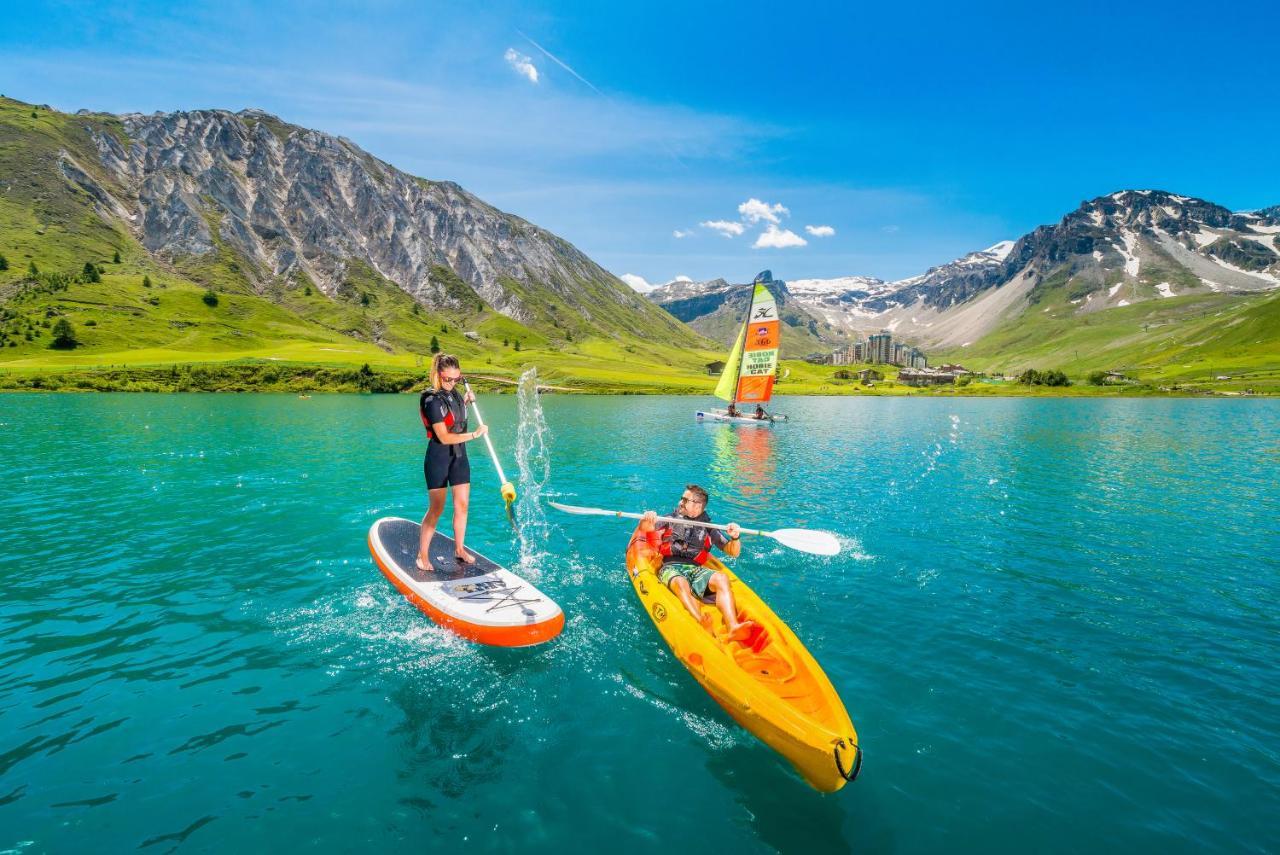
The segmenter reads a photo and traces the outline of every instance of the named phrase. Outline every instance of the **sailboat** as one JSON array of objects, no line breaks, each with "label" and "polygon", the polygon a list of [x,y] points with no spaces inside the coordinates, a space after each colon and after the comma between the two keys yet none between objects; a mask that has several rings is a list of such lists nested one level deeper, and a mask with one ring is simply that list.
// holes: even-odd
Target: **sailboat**
[{"label": "sailboat", "polygon": [[[785,420],[786,416],[765,414],[763,418],[757,418],[754,413],[770,401],[776,373],[780,338],[780,324],[775,298],[758,277],[753,290],[748,314],[714,392],[716,396],[729,403],[728,410],[704,410],[696,412],[696,419],[759,425]],[[752,408],[746,413],[739,413],[742,405]]]}]

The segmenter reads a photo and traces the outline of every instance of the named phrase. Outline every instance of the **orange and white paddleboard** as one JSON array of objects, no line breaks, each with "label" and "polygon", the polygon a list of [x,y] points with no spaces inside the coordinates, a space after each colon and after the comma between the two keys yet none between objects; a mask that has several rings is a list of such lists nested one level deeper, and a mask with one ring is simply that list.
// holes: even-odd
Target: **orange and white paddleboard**
[{"label": "orange and white paddleboard", "polygon": [[377,520],[370,529],[368,539],[371,554],[382,572],[404,595],[437,623],[468,639],[485,644],[508,647],[531,646],[550,640],[561,633],[565,618],[559,606],[530,583],[468,547],[468,551],[477,558],[475,564],[464,564],[455,558],[455,540],[439,532],[435,532],[430,551],[431,567],[423,572],[416,565],[420,534],[420,524],[407,519],[388,517]]}]

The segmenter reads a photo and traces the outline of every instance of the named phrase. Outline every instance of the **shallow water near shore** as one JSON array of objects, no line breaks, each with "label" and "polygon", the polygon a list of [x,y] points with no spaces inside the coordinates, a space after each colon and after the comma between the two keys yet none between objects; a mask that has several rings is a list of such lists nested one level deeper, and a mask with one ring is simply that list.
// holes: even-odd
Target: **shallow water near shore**
[{"label": "shallow water near shore", "polygon": [[[524,537],[514,538],[481,444],[472,445],[473,501],[467,544],[529,576],[566,611],[563,636],[537,649],[478,648],[437,628],[378,573],[364,539],[379,516],[421,517],[423,436],[413,396],[3,395],[0,406],[0,851],[229,850],[540,851],[607,847],[612,851],[997,852],[1266,851],[1280,848],[1280,663],[1280,401],[789,398],[776,403],[793,421],[770,427],[695,424],[691,414],[708,399],[544,396],[545,428],[518,422],[514,396],[482,401],[508,476],[517,478]],[[815,793],[776,755],[734,724],[673,659],[626,584],[621,560],[630,522],[542,512],[531,497],[607,508],[669,511],[687,482],[705,485],[716,521],[831,529],[847,548],[834,560],[788,551],[765,539],[747,540],[736,568],[806,642],[843,696],[867,756],[860,779],[833,796]]]}]

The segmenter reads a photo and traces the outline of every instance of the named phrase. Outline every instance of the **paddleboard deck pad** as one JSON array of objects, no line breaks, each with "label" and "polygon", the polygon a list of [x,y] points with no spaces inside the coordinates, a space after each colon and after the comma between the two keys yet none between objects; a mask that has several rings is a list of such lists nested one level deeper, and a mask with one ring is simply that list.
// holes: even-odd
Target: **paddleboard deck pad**
[{"label": "paddleboard deck pad", "polygon": [[429,569],[424,571],[415,566],[420,534],[420,524],[407,519],[388,517],[377,520],[369,530],[368,541],[371,554],[382,572],[404,595],[437,623],[470,640],[497,646],[516,647],[535,645],[553,639],[563,629],[564,615],[558,605],[527,581],[468,547],[477,562],[468,565],[456,560],[454,539],[437,531],[431,543]]}]

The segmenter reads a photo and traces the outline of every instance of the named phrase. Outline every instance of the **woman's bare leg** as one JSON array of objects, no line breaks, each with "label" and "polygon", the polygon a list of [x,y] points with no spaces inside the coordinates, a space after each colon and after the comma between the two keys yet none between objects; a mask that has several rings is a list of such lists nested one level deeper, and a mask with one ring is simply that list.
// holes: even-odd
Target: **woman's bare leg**
[{"label": "woman's bare leg", "polygon": [[477,559],[465,550],[464,543],[468,517],[470,484],[453,485],[452,490],[454,513],[454,538],[456,545],[456,557],[465,564],[474,564]]},{"label": "woman's bare leg", "polygon": [[430,544],[446,503],[446,488],[429,489],[429,507],[421,523],[420,544],[416,562],[419,569],[424,571],[430,569],[431,565],[429,555]]}]

